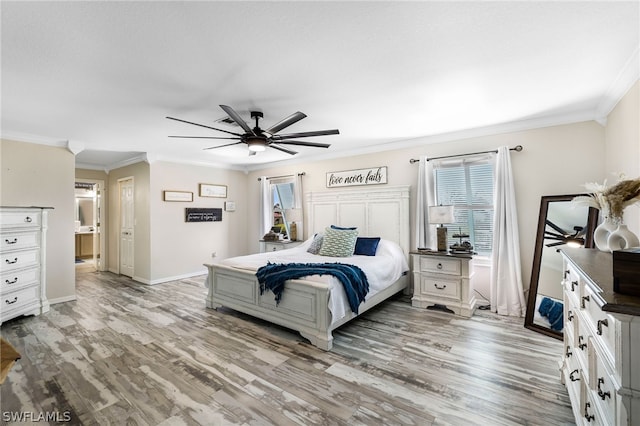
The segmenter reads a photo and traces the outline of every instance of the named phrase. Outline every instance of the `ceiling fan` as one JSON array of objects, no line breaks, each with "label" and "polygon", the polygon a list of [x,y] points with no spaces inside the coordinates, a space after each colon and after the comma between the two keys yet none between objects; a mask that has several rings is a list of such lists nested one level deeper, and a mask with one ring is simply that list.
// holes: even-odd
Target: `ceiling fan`
[{"label": "ceiling fan", "polygon": [[255,120],[255,127],[251,128],[240,116],[233,108],[225,105],[220,105],[227,115],[244,130],[244,133],[238,133],[172,117],[165,117],[169,119],[218,131],[233,135],[233,137],[184,136],[168,136],[174,138],[213,139],[219,139],[236,140],[236,142],[205,148],[203,149],[215,149],[244,143],[248,145],[249,155],[254,155],[258,152],[263,151],[268,147],[293,155],[297,154],[297,152],[279,145],[293,145],[325,148],[329,148],[330,144],[312,142],[298,141],[293,139],[319,136],[339,134],[339,130],[335,129],[329,130],[314,131],[285,134],[276,134],[280,131],[306,117],[305,114],[299,111],[287,117],[265,130],[259,127],[259,119],[263,117],[263,113],[259,111],[250,111],[251,118]]},{"label": "ceiling fan", "polygon": [[547,226],[551,227],[555,232],[551,231],[545,229],[545,234],[544,239],[556,240],[556,242],[546,244],[547,247],[552,247],[565,244],[576,247],[577,246],[583,246],[585,243],[585,238],[586,228],[581,226],[574,226],[573,228],[574,232],[572,233],[566,231],[557,225],[547,219],[545,222]]}]

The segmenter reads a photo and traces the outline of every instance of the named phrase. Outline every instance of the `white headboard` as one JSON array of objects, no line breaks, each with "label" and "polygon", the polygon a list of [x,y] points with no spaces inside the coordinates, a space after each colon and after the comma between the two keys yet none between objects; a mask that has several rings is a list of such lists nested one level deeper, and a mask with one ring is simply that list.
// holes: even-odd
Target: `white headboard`
[{"label": "white headboard", "polygon": [[408,257],[410,247],[409,198],[410,186],[385,186],[359,187],[347,190],[329,190],[321,192],[309,192],[305,194],[307,225],[310,231],[309,236],[322,231],[330,225],[346,226],[354,226],[358,228],[359,236],[379,237],[398,243]]}]

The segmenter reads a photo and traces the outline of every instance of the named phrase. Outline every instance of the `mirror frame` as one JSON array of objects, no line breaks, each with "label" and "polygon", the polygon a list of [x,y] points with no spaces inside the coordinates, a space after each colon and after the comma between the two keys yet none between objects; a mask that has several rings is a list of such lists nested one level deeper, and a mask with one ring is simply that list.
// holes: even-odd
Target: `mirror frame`
[{"label": "mirror frame", "polygon": [[[542,196],[540,206],[538,224],[535,245],[534,256],[525,317],[524,327],[561,340],[563,340],[563,331],[556,331],[538,324],[534,324],[534,319],[536,300],[538,289],[540,270],[545,237],[546,222],[549,204],[555,202],[567,202],[578,196],[583,196],[589,194],[571,194],[569,195],[562,195]],[[587,218],[587,230],[585,236],[584,248],[594,248],[594,243],[593,234],[597,224],[599,211],[593,207],[589,207]]]}]

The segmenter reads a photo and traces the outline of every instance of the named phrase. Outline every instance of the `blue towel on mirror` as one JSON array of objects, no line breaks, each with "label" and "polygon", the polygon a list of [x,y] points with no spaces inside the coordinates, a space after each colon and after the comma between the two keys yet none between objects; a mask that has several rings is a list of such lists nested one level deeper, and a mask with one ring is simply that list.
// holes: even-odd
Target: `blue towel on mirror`
[{"label": "blue towel on mirror", "polygon": [[549,321],[551,329],[558,331],[561,331],[563,328],[563,303],[552,299],[548,297],[544,297],[539,306],[538,311],[541,315],[546,317]]}]

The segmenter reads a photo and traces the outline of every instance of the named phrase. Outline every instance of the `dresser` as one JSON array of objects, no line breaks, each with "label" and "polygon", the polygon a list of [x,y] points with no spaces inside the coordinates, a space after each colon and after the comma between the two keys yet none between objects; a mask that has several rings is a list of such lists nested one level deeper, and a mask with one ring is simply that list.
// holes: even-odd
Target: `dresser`
[{"label": "dresser", "polygon": [[49,304],[46,297],[46,237],[48,208],[30,207],[0,207],[0,277],[0,323],[21,315],[36,315],[49,311]]},{"label": "dresser", "polygon": [[286,240],[278,241],[270,241],[260,240],[260,252],[267,252],[278,251],[293,248],[301,244],[304,241],[290,241]]},{"label": "dresser", "polygon": [[564,332],[564,348],[561,364],[561,379],[567,388],[577,425],[640,425],[640,297],[621,295],[613,291],[612,255],[598,250],[581,248],[573,249],[567,248],[560,250],[563,256]]},{"label": "dresser", "polygon": [[476,309],[476,299],[474,294],[472,282],[474,273],[472,255],[455,255],[435,252],[429,253],[411,252],[412,265],[413,289],[412,306],[441,310],[465,317],[471,317]]}]

